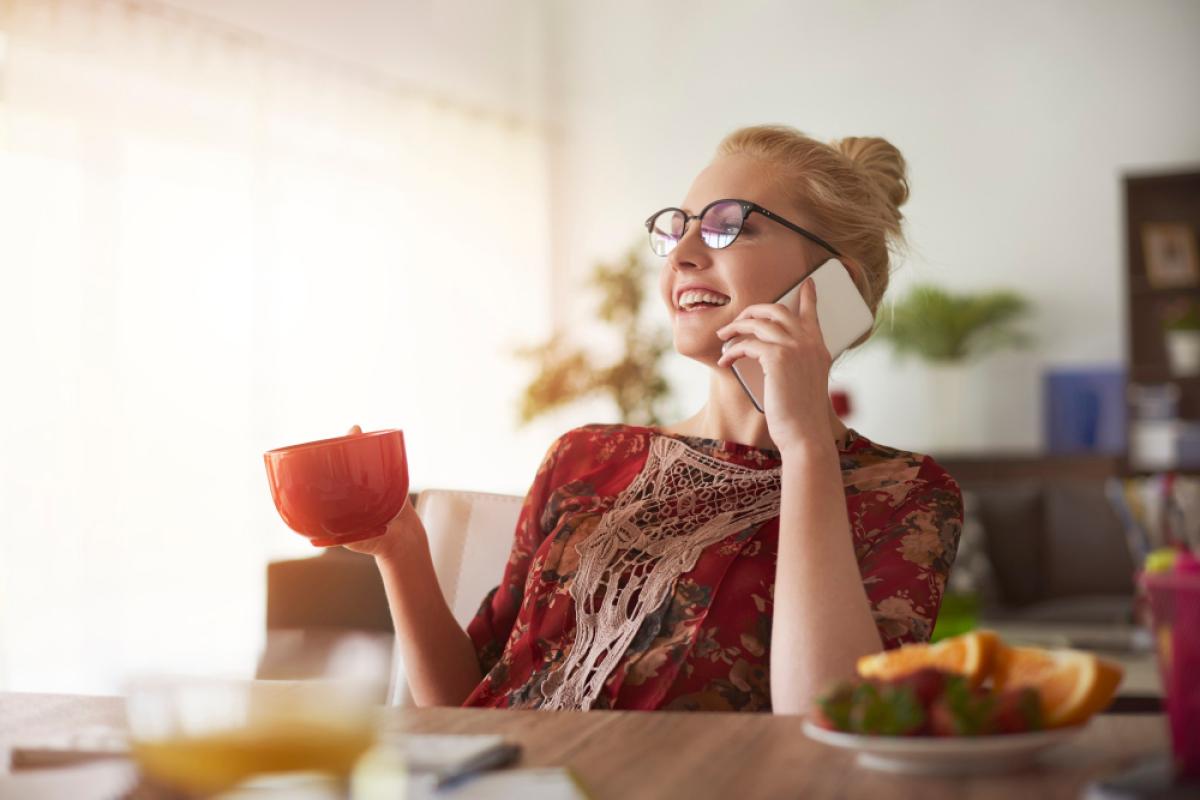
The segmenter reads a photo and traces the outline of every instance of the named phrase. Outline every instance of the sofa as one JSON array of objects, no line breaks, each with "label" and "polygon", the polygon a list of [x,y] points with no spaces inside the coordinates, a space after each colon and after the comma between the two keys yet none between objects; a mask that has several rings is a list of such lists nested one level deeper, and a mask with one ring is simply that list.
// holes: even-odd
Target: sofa
[{"label": "sofa", "polygon": [[1105,481],[1120,474],[1120,460],[1105,456],[1006,456],[958,458],[948,456],[937,459],[955,477],[964,493],[965,530],[975,524],[982,533],[982,549],[991,573],[982,616],[988,619],[1071,624],[1133,624],[1134,568],[1121,519],[1106,497]]}]

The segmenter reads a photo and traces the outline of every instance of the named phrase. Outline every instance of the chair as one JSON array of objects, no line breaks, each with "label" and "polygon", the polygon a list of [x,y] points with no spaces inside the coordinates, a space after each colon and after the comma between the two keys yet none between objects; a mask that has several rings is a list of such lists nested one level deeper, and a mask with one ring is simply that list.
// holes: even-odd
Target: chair
[{"label": "chair", "polygon": [[[478,609],[487,592],[499,584],[508,559],[523,498],[510,495],[434,489],[420,491],[415,510],[426,528],[434,567],[440,587],[456,621],[465,628]],[[396,646],[389,699],[393,705],[409,706],[413,704],[398,646]]]}]

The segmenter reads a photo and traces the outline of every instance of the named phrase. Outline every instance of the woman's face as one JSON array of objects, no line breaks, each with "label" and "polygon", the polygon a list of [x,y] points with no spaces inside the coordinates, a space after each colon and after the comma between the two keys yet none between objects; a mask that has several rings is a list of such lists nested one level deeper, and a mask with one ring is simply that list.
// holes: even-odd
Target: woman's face
[{"label": "woman's face", "polygon": [[[699,220],[690,220],[684,236],[664,259],[660,275],[660,290],[672,324],[675,348],[680,354],[714,366],[719,357],[722,343],[715,331],[733,320],[749,305],[773,302],[808,271],[831,256],[799,234],[758,213],[750,213],[737,240],[721,250],[708,247],[699,236]],[[710,201],[728,198],[750,200],[804,228],[813,230],[805,212],[788,202],[770,178],[769,167],[762,162],[742,155],[719,157],[698,175],[680,207],[690,215],[698,214]],[[703,305],[687,308],[680,304],[681,294],[692,287],[729,300],[725,305]]]}]

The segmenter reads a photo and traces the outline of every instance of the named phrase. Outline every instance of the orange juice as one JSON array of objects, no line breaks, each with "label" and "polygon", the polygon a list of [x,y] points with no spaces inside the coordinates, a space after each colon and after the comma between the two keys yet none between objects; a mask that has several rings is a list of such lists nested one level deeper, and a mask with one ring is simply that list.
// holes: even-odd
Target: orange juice
[{"label": "orange juice", "polygon": [[269,773],[302,772],[316,771],[348,777],[357,759],[373,744],[374,734],[370,727],[329,724],[307,721],[275,721],[246,727],[202,734],[132,742],[133,754],[144,772],[153,779],[184,791],[206,795],[226,790],[253,776]]}]

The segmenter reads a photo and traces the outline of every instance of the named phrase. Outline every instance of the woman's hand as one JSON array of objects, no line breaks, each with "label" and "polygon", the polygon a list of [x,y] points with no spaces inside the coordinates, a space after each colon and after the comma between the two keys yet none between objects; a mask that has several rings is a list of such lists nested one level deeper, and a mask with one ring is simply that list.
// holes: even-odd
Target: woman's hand
[{"label": "woman's hand", "polygon": [[[349,550],[374,556],[384,587],[408,684],[417,705],[461,706],[482,679],[481,669],[472,640],[455,619],[441,591],[423,524],[407,499],[400,512],[388,525],[383,535],[345,545]],[[348,435],[361,434],[361,429],[356,424]]]},{"label": "woman's hand", "polygon": [[[379,536],[343,545],[347,550],[383,558],[402,558],[406,551],[410,551],[415,546],[427,546],[426,532],[411,503],[406,499],[402,509],[388,524],[386,532]],[[360,426],[356,425],[349,430],[348,435],[362,434]]]},{"label": "woman's hand", "polygon": [[744,309],[735,320],[716,331],[720,339],[727,340],[738,335],[747,335],[742,341],[730,347],[717,362],[718,367],[724,367],[743,357],[757,358],[764,373],[764,406],[769,435],[780,451],[812,446],[827,447],[835,440],[829,417],[828,381],[832,360],[823,340],[817,316],[815,283],[809,280],[802,284],[798,315],[782,304],[755,304]]}]

